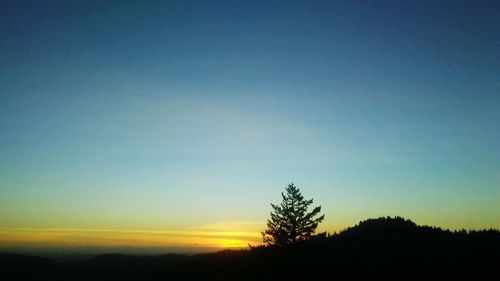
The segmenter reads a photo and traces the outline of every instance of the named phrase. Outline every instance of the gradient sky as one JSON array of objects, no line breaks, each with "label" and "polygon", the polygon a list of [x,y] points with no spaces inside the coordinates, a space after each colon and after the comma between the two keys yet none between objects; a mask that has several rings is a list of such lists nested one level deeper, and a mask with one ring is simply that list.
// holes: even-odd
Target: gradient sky
[{"label": "gradient sky", "polygon": [[0,12],[0,246],[138,246],[221,247],[258,242],[271,208],[269,202],[280,202],[280,192],[293,180],[305,196],[322,205],[326,218],[319,230],[337,231],[369,217],[402,215],[420,224],[437,225],[446,228],[500,228],[500,6],[497,1],[269,1],[163,1],[1,1]]}]

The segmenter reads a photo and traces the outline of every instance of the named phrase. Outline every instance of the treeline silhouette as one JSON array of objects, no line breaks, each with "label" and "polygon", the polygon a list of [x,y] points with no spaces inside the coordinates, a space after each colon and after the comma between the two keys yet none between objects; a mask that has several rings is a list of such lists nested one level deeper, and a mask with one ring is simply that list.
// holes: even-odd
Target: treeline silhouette
[{"label": "treeline silhouette", "polygon": [[387,217],[375,219],[369,219],[333,235],[321,234],[285,247],[261,246],[245,250],[227,250],[209,254],[183,255],[172,254],[155,256],[143,256],[114,254],[100,255],[84,261],[62,263],[44,258],[12,254],[0,254],[0,267],[2,274],[9,278],[2,280],[258,280],[292,280],[317,278],[336,279],[340,276],[359,277],[363,276],[405,279],[415,277],[427,278],[444,277],[448,278],[470,276],[476,278],[497,273],[500,260],[500,232],[494,229],[478,231],[451,231],[429,226],[418,226],[414,222],[398,217]]}]

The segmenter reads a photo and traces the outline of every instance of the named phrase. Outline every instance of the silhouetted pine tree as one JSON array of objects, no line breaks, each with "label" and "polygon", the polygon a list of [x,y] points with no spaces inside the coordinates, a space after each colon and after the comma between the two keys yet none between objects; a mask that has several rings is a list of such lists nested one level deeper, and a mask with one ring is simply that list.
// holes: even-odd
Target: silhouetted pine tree
[{"label": "silhouetted pine tree", "polygon": [[267,229],[261,233],[263,237],[263,242],[269,245],[285,246],[301,240],[305,240],[311,237],[318,225],[324,220],[324,215],[315,218],[321,212],[321,206],[315,207],[310,213],[307,208],[313,203],[313,199],[305,200],[300,191],[292,182],[286,189],[286,195],[282,192],[282,201],[280,205],[271,204],[273,210],[271,213],[271,218],[267,220]]}]

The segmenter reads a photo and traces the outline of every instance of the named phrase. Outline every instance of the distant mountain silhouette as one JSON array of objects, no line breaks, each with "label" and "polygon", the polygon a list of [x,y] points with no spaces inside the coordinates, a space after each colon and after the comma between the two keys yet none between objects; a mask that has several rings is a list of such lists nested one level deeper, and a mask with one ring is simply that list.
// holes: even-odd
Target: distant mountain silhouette
[{"label": "distant mountain silhouette", "polygon": [[209,254],[186,255],[137,256],[116,254],[100,255],[86,261],[69,264],[59,264],[47,259],[18,255],[0,255],[0,268],[2,273],[10,275],[8,280],[111,280],[267,280],[306,279],[330,277],[335,280],[339,276],[346,275],[352,277],[366,276],[404,279],[414,277],[463,277],[468,275],[476,278],[490,274],[496,274],[500,258],[500,232],[496,230],[472,231],[450,231],[428,226],[419,226],[411,221],[399,217],[393,218],[388,217],[367,220],[332,236],[323,235],[285,247],[256,247],[252,249],[235,251],[227,250]]},{"label": "distant mountain silhouette", "polygon": [[66,273],[62,271],[65,269],[61,267],[56,263],[51,260],[44,258],[34,256],[30,256],[18,254],[0,254],[0,278],[3,276],[7,277],[1,279],[5,280],[49,280],[51,277],[64,275],[62,274]]},{"label": "distant mountain silhouette", "polygon": [[152,279],[163,276],[168,275],[168,271],[175,265],[191,260],[194,257],[185,255],[170,254],[157,256],[140,256],[117,254],[106,254],[94,257],[84,264],[82,268],[84,273],[91,276],[110,277],[120,277],[120,279],[135,279],[139,280],[144,279]]}]

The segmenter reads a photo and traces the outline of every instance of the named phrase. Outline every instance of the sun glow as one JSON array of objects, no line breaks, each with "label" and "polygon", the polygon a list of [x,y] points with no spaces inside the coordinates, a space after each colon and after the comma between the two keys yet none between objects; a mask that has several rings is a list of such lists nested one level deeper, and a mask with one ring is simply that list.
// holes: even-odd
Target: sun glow
[{"label": "sun glow", "polygon": [[117,230],[95,229],[0,229],[0,247],[7,247],[91,247],[148,247],[152,248],[171,247],[208,248],[241,248],[260,243],[260,234],[252,232],[230,232],[208,231],[167,231],[145,230]]},{"label": "sun glow", "polygon": [[223,248],[244,248],[248,247],[248,243],[246,243],[247,241],[232,239],[225,239],[221,241],[221,243],[220,247]]}]

